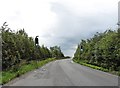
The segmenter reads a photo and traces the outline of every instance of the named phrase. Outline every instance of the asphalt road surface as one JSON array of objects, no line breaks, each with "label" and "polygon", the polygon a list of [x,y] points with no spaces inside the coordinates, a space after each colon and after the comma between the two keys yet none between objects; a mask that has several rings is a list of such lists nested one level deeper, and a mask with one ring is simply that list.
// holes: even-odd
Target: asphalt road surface
[{"label": "asphalt road surface", "polygon": [[31,72],[23,77],[19,78],[19,80],[14,81],[7,84],[7,85],[12,86],[117,86],[118,84],[118,77],[114,75],[109,74],[104,72],[92,69],[91,68],[80,65],[73,62],[69,59],[65,59],[63,60],[59,60],[51,62],[47,64],[41,68],[38,69]]}]

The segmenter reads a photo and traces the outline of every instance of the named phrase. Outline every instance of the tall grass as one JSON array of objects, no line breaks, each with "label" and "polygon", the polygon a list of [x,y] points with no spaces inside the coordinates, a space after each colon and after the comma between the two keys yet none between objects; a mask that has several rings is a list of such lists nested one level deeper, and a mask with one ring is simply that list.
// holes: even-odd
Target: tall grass
[{"label": "tall grass", "polygon": [[108,69],[101,67],[93,65],[86,63],[83,61],[78,61],[74,59],[73,60],[73,61],[79,64],[89,67],[94,69],[99,70],[106,72],[108,72],[112,74],[120,76],[120,71],[112,71]]},{"label": "tall grass", "polygon": [[28,64],[23,65],[20,67],[19,68],[16,72],[12,70],[6,71],[1,72],[0,75],[0,84],[4,84],[8,82],[17,77],[21,76],[21,75],[33,70],[44,65],[49,62],[55,60],[55,58],[48,58],[48,59],[36,62],[37,61],[32,61]]}]

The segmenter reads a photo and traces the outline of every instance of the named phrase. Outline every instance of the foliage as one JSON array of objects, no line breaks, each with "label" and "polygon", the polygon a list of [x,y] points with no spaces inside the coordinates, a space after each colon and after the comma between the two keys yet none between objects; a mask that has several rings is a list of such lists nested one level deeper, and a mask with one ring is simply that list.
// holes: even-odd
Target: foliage
[{"label": "foliage", "polygon": [[[0,81],[0,84],[4,84],[8,82],[14,78],[19,76],[23,74],[36,68],[36,64],[35,66],[36,62],[34,61],[32,61],[28,64],[23,65],[17,70],[19,71],[15,72],[11,70],[7,71],[3,71],[2,74],[2,81]],[[38,67],[40,67],[51,61],[56,60],[53,58],[48,58],[48,59],[40,61],[38,61],[37,65],[38,63]]]},{"label": "foliage", "polygon": [[97,66],[89,64],[86,63],[82,61],[78,62],[75,60],[73,61],[75,62],[85,66],[98,70],[104,71],[105,72],[109,72],[109,70],[102,67]]},{"label": "foliage", "polygon": [[73,59],[77,61],[78,62],[82,62],[93,65],[101,67],[109,70],[110,71],[120,71],[120,29],[115,30],[117,31],[108,30],[103,33],[96,33],[93,38],[85,40],[82,40],[80,44],[78,44],[78,48],[77,48]]},{"label": "foliage", "polygon": [[51,53],[52,53],[52,57],[56,58],[60,58],[64,57],[64,55],[61,51],[60,47],[56,46],[52,47],[50,47]]},{"label": "foliage", "polygon": [[8,27],[7,23],[5,22],[0,29],[1,30],[2,38],[2,70],[7,70],[11,69],[15,71],[17,71],[19,67],[20,67],[24,64],[29,64],[30,62],[31,61],[36,60],[34,61],[39,61],[44,60],[48,58],[55,57],[62,57],[64,56],[62,52],[61,51],[60,47],[54,46],[56,47],[51,47],[54,49],[49,49],[43,45],[42,46],[36,45],[35,44],[34,39],[32,37],[28,37],[28,35],[25,31],[24,29],[21,29],[16,32],[12,30]]}]

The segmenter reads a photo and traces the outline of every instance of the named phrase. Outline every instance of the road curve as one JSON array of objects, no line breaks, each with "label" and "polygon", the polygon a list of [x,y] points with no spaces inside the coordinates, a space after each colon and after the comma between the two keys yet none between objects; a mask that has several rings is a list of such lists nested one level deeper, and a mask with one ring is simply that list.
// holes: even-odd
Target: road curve
[{"label": "road curve", "polygon": [[69,59],[63,59],[65,60],[60,60],[54,61],[49,63],[44,66],[43,67],[31,72],[24,77],[21,77],[19,80],[6,84],[8,86],[117,86],[118,84],[118,77],[114,75],[109,74],[104,72],[92,69],[91,68],[80,65],[73,62]]}]

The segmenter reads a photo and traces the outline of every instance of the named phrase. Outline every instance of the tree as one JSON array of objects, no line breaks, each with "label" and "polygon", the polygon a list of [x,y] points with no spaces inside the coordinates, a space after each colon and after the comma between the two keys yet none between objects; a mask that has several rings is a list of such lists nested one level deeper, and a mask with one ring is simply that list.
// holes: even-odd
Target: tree
[{"label": "tree", "polygon": [[53,52],[43,45],[44,46],[39,46],[38,44],[36,48],[35,42],[32,37],[28,37],[28,35],[25,31],[25,29],[21,29],[16,32],[13,32],[8,26],[6,21],[1,27],[0,29],[1,31],[0,35],[2,35],[2,70],[13,69],[16,71],[19,67],[17,66],[21,66],[21,63],[22,65],[24,61],[24,64],[28,64],[30,61],[37,60],[43,60],[49,58],[51,58],[53,54],[54,53],[55,53],[55,57],[60,57],[64,56],[60,49],[60,47],[53,47],[53,48],[55,52]]},{"label": "tree", "polygon": [[[92,64],[98,66],[100,66],[106,68],[110,70],[114,70],[116,71],[120,70],[120,29],[119,29],[116,31],[108,30],[103,33],[99,33],[97,32],[94,36],[93,38],[85,40],[81,40],[80,44],[78,46],[74,55],[74,60],[77,60],[78,62],[83,61],[87,63]],[[81,46],[83,47],[83,51],[81,53],[80,49],[80,45]]]},{"label": "tree", "polygon": [[52,47],[50,47],[50,52],[51,50],[52,57],[56,58],[60,58],[64,57],[64,55],[61,51],[60,47],[56,46]]}]

